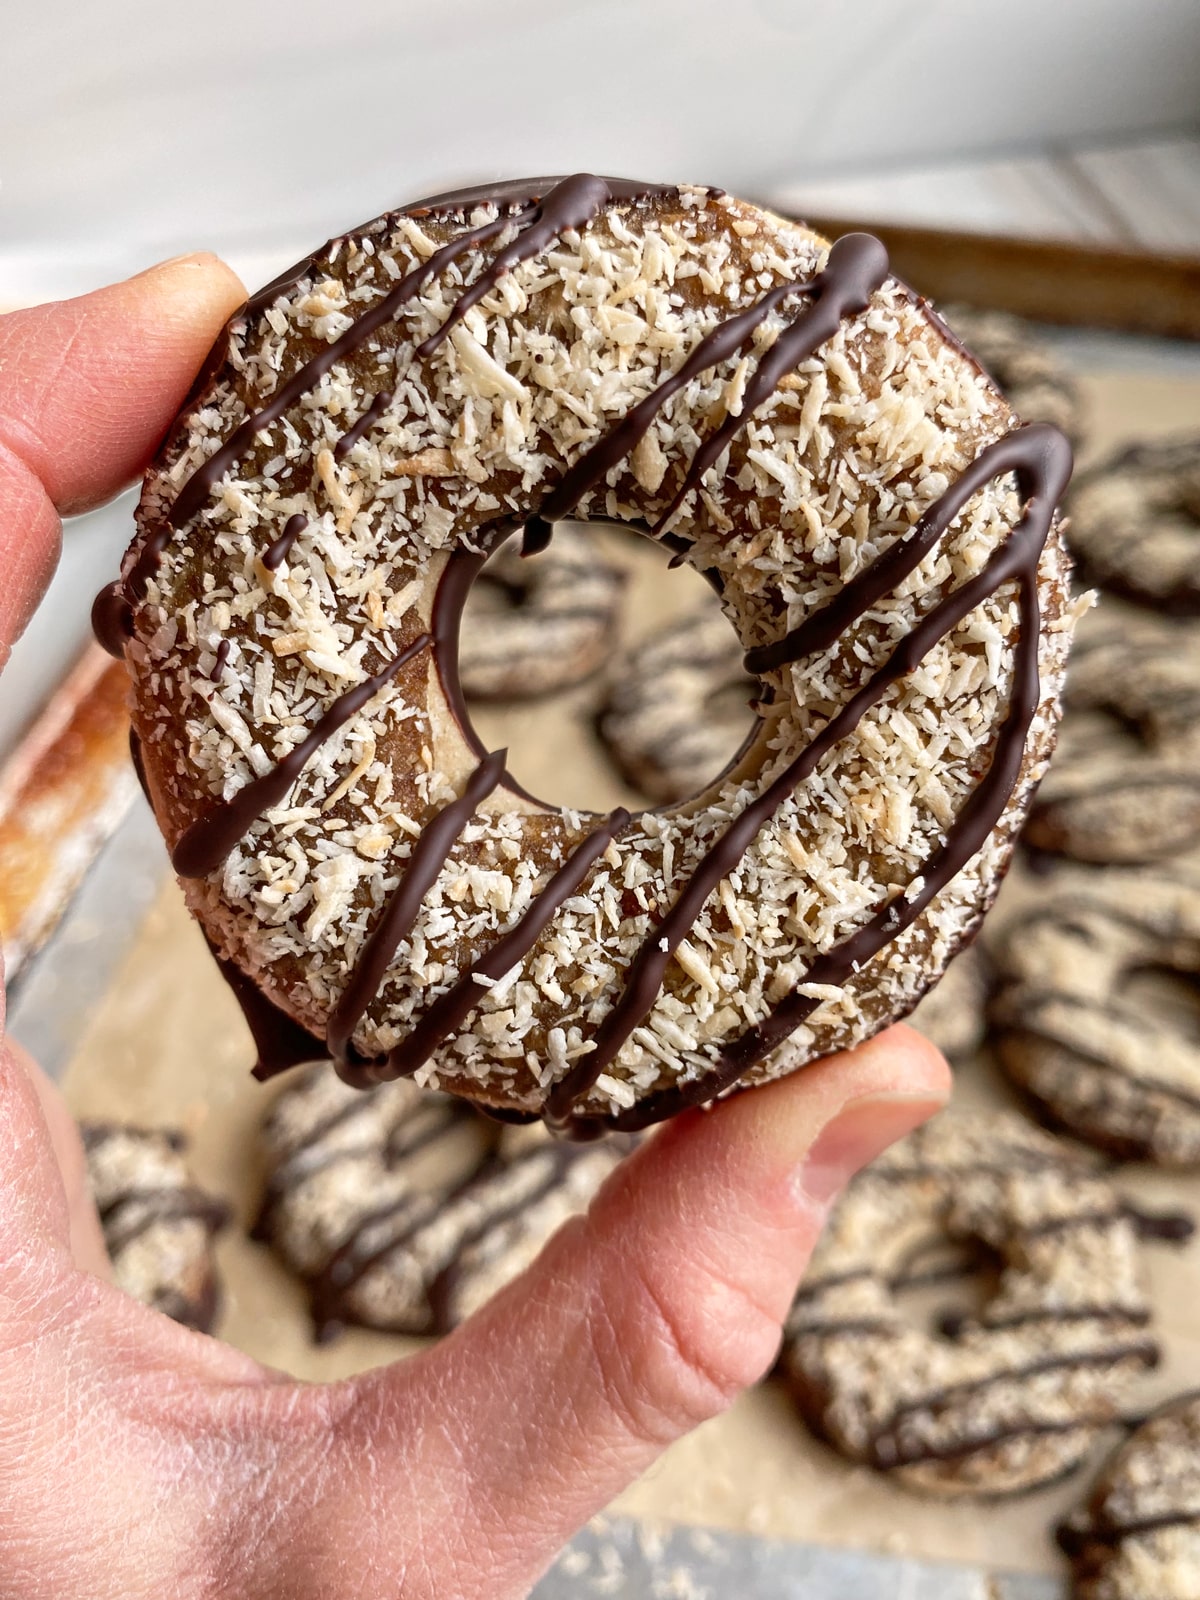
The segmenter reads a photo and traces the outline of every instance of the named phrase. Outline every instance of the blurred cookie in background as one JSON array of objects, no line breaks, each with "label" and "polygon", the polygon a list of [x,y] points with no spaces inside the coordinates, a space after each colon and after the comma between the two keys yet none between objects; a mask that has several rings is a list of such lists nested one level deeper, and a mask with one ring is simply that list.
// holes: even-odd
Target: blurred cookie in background
[{"label": "blurred cookie in background", "polygon": [[1099,1474],[1086,1505],[1060,1525],[1058,1541],[1073,1564],[1073,1600],[1194,1600],[1200,1592],[1200,1393],[1190,1393],[1162,1407],[1117,1448]]},{"label": "blurred cookie in background", "polygon": [[[889,1150],[855,1178],[833,1211],[788,1317],[782,1371],[806,1423],[843,1455],[887,1474],[906,1488],[941,1497],[1016,1494],[1056,1480],[1080,1462],[1160,1352],[1147,1327],[1151,1312],[1143,1283],[1138,1219],[1085,1155],[1007,1111],[972,1112],[952,1107]],[[917,1321],[903,1297],[922,1282],[962,1300],[973,1281],[977,1291],[964,1308]]]},{"label": "blurred cookie in background", "polygon": [[939,981],[922,999],[907,1020],[951,1060],[966,1058],[983,1044],[986,1029],[986,1004],[988,989],[986,958],[978,946],[970,946],[954,957]]},{"label": "blurred cookie in background", "polygon": [[581,530],[559,526],[546,550],[523,557],[519,535],[507,541],[482,568],[467,599],[459,641],[459,672],[462,689],[468,700],[525,700],[568,688],[594,674],[611,653],[627,574],[606,559],[597,541]]},{"label": "blurred cookie in background", "polygon": [[954,305],[937,309],[952,330],[984,368],[1024,422],[1047,422],[1061,428],[1077,449],[1086,437],[1086,416],[1081,391],[1071,371],[1039,337],[1038,327],[1008,313]]},{"label": "blurred cookie in background", "polygon": [[1067,541],[1079,564],[1082,579],[1161,614],[1200,617],[1200,435],[1187,435],[1124,446],[1076,478],[1068,500]]},{"label": "blurred cookie in background", "polygon": [[230,1221],[230,1207],[194,1184],[185,1159],[186,1140],[176,1131],[94,1122],[81,1125],[88,1176],[117,1285],[134,1298],[197,1331],[210,1332],[220,1308],[220,1291],[212,1245],[215,1237]]},{"label": "blurred cookie in background", "polygon": [[271,1172],[254,1235],[308,1285],[316,1339],[324,1343],[349,1323],[414,1336],[448,1331],[525,1267],[566,1217],[585,1209],[600,1184],[632,1144],[627,1138],[577,1145],[553,1141],[542,1127],[501,1127],[460,1101],[423,1091],[406,1079],[364,1090],[347,1087],[324,1062],[303,1072],[281,1093],[263,1124],[262,1140]]},{"label": "blurred cookie in background", "polygon": [[1003,1070],[1055,1125],[1121,1159],[1150,1161],[1170,1168],[1200,1165],[1200,871],[1195,862],[1173,861],[1156,870],[1099,872],[1091,883],[1077,881],[1026,911],[992,945],[998,984],[989,1008],[994,1052]]},{"label": "blurred cookie in background", "polygon": [[700,792],[727,768],[745,745],[756,724],[751,704],[760,686],[744,669],[741,644],[715,600],[653,633],[619,657],[611,672],[607,696],[597,718],[597,731],[613,762],[628,782],[659,805],[673,804]]},{"label": "blurred cookie in background", "polygon": [[1032,848],[1087,863],[1128,865],[1161,861],[1200,844],[1200,623],[1157,618],[1105,595],[1098,606],[1081,619],[1069,665],[1058,749],[1028,816],[1023,838]]}]

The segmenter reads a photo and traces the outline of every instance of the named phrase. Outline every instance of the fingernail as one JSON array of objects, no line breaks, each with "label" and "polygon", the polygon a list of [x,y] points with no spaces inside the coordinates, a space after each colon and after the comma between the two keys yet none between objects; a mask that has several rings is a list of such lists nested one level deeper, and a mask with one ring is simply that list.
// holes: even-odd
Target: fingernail
[{"label": "fingernail", "polygon": [[798,1186],[809,1203],[826,1208],[853,1176],[894,1143],[912,1131],[943,1107],[944,1101],[925,1095],[892,1094],[872,1095],[845,1105],[816,1137],[798,1174]]},{"label": "fingernail", "polygon": [[135,276],[145,276],[169,270],[183,264],[199,264],[213,261],[216,259],[211,252],[203,251],[189,251],[157,263],[145,269]]}]

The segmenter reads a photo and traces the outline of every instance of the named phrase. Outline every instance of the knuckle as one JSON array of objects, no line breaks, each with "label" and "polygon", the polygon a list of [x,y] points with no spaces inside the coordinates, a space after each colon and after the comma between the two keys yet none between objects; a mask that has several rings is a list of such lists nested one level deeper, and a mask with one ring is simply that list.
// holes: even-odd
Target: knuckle
[{"label": "knuckle", "polygon": [[592,1336],[602,1345],[596,1359],[611,1409],[632,1436],[660,1447],[728,1408],[739,1393],[762,1377],[777,1353],[781,1332],[779,1321],[756,1302],[747,1286],[699,1265],[682,1295],[636,1260],[636,1253],[623,1260],[621,1273],[605,1279],[620,1290],[619,1308],[602,1288]]}]

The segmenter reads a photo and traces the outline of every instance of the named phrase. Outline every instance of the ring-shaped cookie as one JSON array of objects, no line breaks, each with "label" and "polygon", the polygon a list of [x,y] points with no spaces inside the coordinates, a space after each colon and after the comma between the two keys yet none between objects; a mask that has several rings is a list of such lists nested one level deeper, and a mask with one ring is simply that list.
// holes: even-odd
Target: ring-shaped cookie
[{"label": "ring-shaped cookie", "polygon": [[[823,1233],[788,1323],[783,1369],[808,1424],[846,1456],[892,1474],[909,1487],[944,1496],[1014,1493],[1055,1479],[1078,1463],[1115,1415],[1132,1380],[1159,1357],[1146,1326],[1150,1312],[1138,1272],[1137,1221],[1115,1190],[1068,1148],[1015,1115],[950,1110],[888,1152],[853,1182]],[[945,1238],[985,1246],[1000,1261],[996,1289],[976,1316],[955,1319],[943,1338],[908,1321],[895,1290]]]},{"label": "ring-shaped cookie", "polygon": [[1080,621],[1065,692],[1066,715],[1054,763],[1030,811],[1023,839],[1036,849],[1092,864],[1139,865],[1167,859],[1200,844],[1200,625],[1151,618],[1106,596],[1099,607]]},{"label": "ring-shaped cookie", "polygon": [[[1170,875],[1115,871],[1089,891],[1082,887],[1028,912],[1006,930],[994,957],[999,987],[990,1007],[995,1049],[1003,1069],[1060,1127],[1122,1158],[1150,1160],[1171,1167],[1200,1163],[1200,1050],[1195,1037],[1196,1009],[1184,997],[1200,972],[1200,883],[1193,865],[1174,864]],[[1168,1002],[1169,991],[1143,990],[1132,981],[1138,974],[1176,974],[1183,986],[1178,1005]]]},{"label": "ring-shaped cookie", "polygon": [[462,691],[468,700],[522,700],[564,690],[593,675],[611,655],[626,574],[601,558],[584,534],[567,528],[557,532],[551,548],[531,560],[522,557],[516,540],[497,553],[482,570],[471,595],[473,604],[460,635],[459,672]]},{"label": "ring-shaped cookie", "polygon": [[[711,190],[638,185],[581,175],[426,201],[328,244],[235,315],[147,478],[121,582],[97,602],[98,631],[128,659],[145,781],[195,912],[258,1016],[262,1072],[328,1050],[353,1082],[410,1074],[509,1112],[592,1129],[639,1126],[867,1036],[913,1004],[988,904],[1049,745],[1070,620],[1064,551],[1051,523],[1071,454],[1053,428],[1024,427],[908,289],[889,278],[882,245],[862,234],[835,243]],[[505,754],[480,749],[459,693],[455,650],[462,604],[488,551],[518,527],[538,547],[563,516],[617,519],[667,541],[716,585],[770,706],[743,761],[713,789],[669,813],[592,818],[542,805],[505,777]]]},{"label": "ring-shaped cookie", "polygon": [[1187,616],[1200,615],[1200,438],[1186,437],[1142,444],[1119,451],[1081,476],[1071,496],[1070,543],[1087,581],[1161,612]]}]

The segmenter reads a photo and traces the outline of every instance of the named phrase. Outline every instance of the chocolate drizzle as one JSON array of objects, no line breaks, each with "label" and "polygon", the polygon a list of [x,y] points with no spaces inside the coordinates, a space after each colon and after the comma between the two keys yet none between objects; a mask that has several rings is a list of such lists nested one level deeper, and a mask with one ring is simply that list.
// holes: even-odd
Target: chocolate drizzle
[{"label": "chocolate drizzle", "polygon": [[866,309],[873,293],[883,285],[889,268],[885,246],[871,234],[851,233],[834,242],[825,267],[811,283],[812,301],[803,315],[782,331],[776,342],[766,351],[746,385],[740,412],[730,416],[701,444],[676,494],[659,518],[653,532],[661,532],[750,418],[775,393],[780,381],[836,334],[843,320]]},{"label": "chocolate drizzle", "polygon": [[441,872],[462,831],[483,799],[492,793],[503,777],[507,752],[501,749],[485,758],[473,771],[460,797],[442,809],[423,829],[412,849],[398,886],[384,906],[383,913],[365,942],[345,989],[330,1017],[326,1037],[327,1048],[343,1076],[351,1083],[377,1081],[375,1074],[349,1058],[350,1038],[380,987],[399,945],[412,929],[423,900]]},{"label": "chocolate drizzle", "polygon": [[190,1221],[201,1223],[209,1234],[216,1234],[230,1222],[231,1212],[226,1204],[193,1186],[131,1187],[112,1197],[99,1211],[107,1250],[113,1258],[157,1224]]},{"label": "chocolate drizzle", "polygon": [[[854,730],[869,708],[880,701],[892,684],[914,670],[930,649],[978,605],[1010,580],[1018,583],[1021,621],[1009,708],[999,730],[992,762],[923,872],[919,885],[880,909],[861,929],[820,957],[808,968],[804,985],[838,986],[912,922],[983,845],[1015,786],[1039,695],[1037,566],[1056,503],[1069,477],[1072,453],[1064,437],[1048,425],[1030,425],[1009,436],[1023,436],[1021,486],[1028,501],[1021,520],[981,573],[937,603],[847,704],[737,819],[707,854],[663,921],[655,928],[630,963],[623,991],[596,1031],[593,1048],[555,1085],[547,1102],[548,1119],[563,1124],[656,1002],[670,960],[712,891],[735,868],[758,831],[829,750]],[[795,992],[719,1054],[714,1071],[695,1081],[661,1091],[609,1120],[619,1129],[633,1131],[722,1092],[783,1041],[821,1005],[821,998]],[[962,476],[976,493],[994,474],[986,449]],[[924,556],[909,549],[907,559],[896,558],[888,565],[892,574],[912,572]],[[935,519],[945,531],[953,513]]]},{"label": "chocolate drizzle", "polygon": [[404,665],[429,645],[430,635],[421,635],[382,667],[379,672],[336,698],[319,718],[308,735],[266,773],[247,782],[230,800],[217,802],[207,814],[188,825],[170,853],[173,867],[181,877],[201,877],[218,868],[262,813],[281,803],[311,758],[332,735],[375,696]]},{"label": "chocolate drizzle", "polygon": [[302,1064],[324,1060],[327,1054],[324,1042],[306,1029],[266,995],[256,982],[235,963],[220,953],[207,932],[205,936],[215,961],[242,1013],[255,1045],[256,1059],[251,1075],[259,1081],[265,1081]]},{"label": "chocolate drizzle", "polygon": [[628,825],[631,814],[618,807],[603,824],[588,835],[535,898],[525,913],[481,958],[463,972],[456,982],[426,1010],[410,1033],[388,1055],[385,1067],[374,1074],[381,1079],[410,1075],[426,1062],[443,1040],[459,1030],[483,997],[484,987],[479,978],[496,982],[525,958],[565,901],[579,890],[595,862]]},{"label": "chocolate drizzle", "polygon": [[372,400],[370,405],[346,433],[340,437],[332,450],[335,461],[342,461],[370,429],[391,404],[394,398],[392,391],[384,389],[378,392]]},{"label": "chocolate drizzle", "polygon": [[[162,541],[152,558],[155,562],[173,531],[179,529],[198,512],[219,480],[249,450],[257,434],[265,430],[308,393],[340,361],[352,354],[375,332],[392,321],[434,277],[473,248],[487,242],[509,226],[511,218],[503,212],[482,226],[463,233],[434,252],[425,262],[403,277],[385,297],[361,315],[342,335],[306,363],[284,383],[264,406],[247,417],[233,432],[227,441],[193,473],[181,490],[167,516],[167,526],[160,535]],[[154,543],[152,539],[143,553],[143,559]]]},{"label": "chocolate drizzle", "polygon": [[271,571],[277,570],[287,559],[296,540],[308,525],[308,519],[300,512],[289,518],[278,538],[271,543],[264,552],[261,559],[264,567]]},{"label": "chocolate drizzle", "polygon": [[704,474],[759,407],[774,394],[780,379],[834,335],[843,319],[865,309],[872,293],[882,285],[887,275],[887,254],[879,240],[867,234],[848,234],[833,244],[825,267],[811,282],[786,282],[772,287],[750,308],[727,319],[703,338],[680,368],[640,402],[566,473],[526,524],[524,547],[526,555],[546,547],[553,523],[569,515],[639,443],[666,402],[702,373],[741,352],[768,315],[790,296],[810,294],[812,301],[801,316],[786,328],[760,362],[747,388],[740,411],[729,417],[700,448],[672,502],[650,530],[657,537]]},{"label": "chocolate drizzle", "polygon": [[1200,1524],[1200,1506],[1190,1509],[1173,1510],[1116,1524],[1102,1523],[1079,1525],[1070,1520],[1063,1520],[1055,1530],[1056,1541],[1067,1556],[1075,1560],[1084,1555],[1093,1547],[1114,1548],[1128,1540],[1143,1538],[1173,1527]]},{"label": "chocolate drizzle", "polygon": [[496,287],[502,277],[519,264],[540,254],[565,232],[584,228],[613,198],[608,180],[581,172],[560,180],[535,207],[527,223],[510,243],[498,250],[489,265],[470,286],[459,295],[442,325],[415,349],[418,359],[427,359],[468,312]]},{"label": "chocolate drizzle", "polygon": [[[806,985],[840,985],[912,922],[984,844],[1015,787],[1039,694],[1037,564],[1071,466],[1069,445],[1055,429],[1033,424],[988,445],[914,528],[847,584],[834,600],[775,643],[747,653],[747,665],[756,673],[771,671],[835,643],[875,602],[914,572],[974,494],[1009,471],[1026,506],[1020,521],[982,572],[936,603],[863,686],[719,838],[629,966],[624,988],[596,1031],[593,1048],[554,1086],[547,1103],[548,1119],[582,1136],[603,1126],[634,1130],[726,1091],[806,1020],[822,1001],[795,992],[715,1056],[713,1069],[610,1117],[575,1110],[657,1001],[671,958],[720,881],[734,870],[759,830],[840,740],[971,611],[1010,581],[1017,586],[1020,614],[1011,697],[990,765],[918,881],[808,968]],[[201,510],[214,488],[272,424],[375,332],[394,320],[444,269],[511,229],[513,234],[457,298],[439,328],[414,349],[415,360],[430,358],[463,317],[518,264],[537,256],[566,231],[582,229],[609,204],[670,191],[577,173],[564,179],[445,196],[408,209],[411,215],[491,201],[498,214],[443,244],[337,338],[293,373],[186,481],[162,523],[148,533],[123,583],[98,597],[94,614],[100,640],[119,655],[131,632],[131,605],[139,600],[173,534]],[[762,354],[746,385],[742,404],[702,442],[651,532],[681,554],[687,548],[665,527],[784,377],[834,336],[845,319],[864,310],[888,274],[885,248],[868,234],[840,238],[812,281],[781,283],[708,334],[684,362],[573,465],[535,511],[476,532],[486,545],[524,525],[527,551],[546,544],[554,521],[570,513],[643,438],[664,404],[699,374],[744,349],[766,317],[792,295],[809,301]],[[346,1080],[361,1084],[414,1071],[472,1011],[485,985],[521,960],[629,818],[618,812],[586,838],[517,924],[455,982],[384,1061],[362,1062],[349,1044],[475,806],[506,779],[503,752],[488,756],[475,744],[481,759],[462,796],[427,822],[330,1018],[326,1041]],[[332,703],[306,739],[273,768],[188,827],[172,851],[176,871],[191,877],[214,871],[257,818],[282,800],[320,744],[429,641],[424,636],[363,684]],[[438,589],[432,625],[434,659],[454,715],[472,740],[455,668],[461,604],[485,555],[453,550]],[[333,450],[344,457],[392,402],[392,392],[381,389]],[[305,521],[296,515],[262,557],[268,568],[282,563]],[[313,257],[250,302],[249,316],[305,274]],[[259,1074],[272,1071],[260,1043]]]},{"label": "chocolate drizzle", "polygon": [[93,633],[97,641],[108,654],[119,660],[123,660],[125,648],[133,633],[133,616],[132,607],[119,580],[100,589],[93,602],[90,620]]}]

